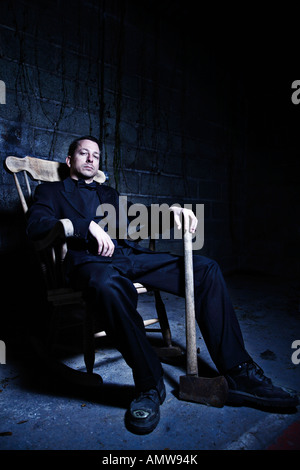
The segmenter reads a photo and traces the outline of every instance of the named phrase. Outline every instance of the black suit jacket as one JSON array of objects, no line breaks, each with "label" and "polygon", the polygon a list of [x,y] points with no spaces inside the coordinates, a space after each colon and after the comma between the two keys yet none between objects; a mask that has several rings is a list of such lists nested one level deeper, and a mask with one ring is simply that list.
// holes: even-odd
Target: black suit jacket
[{"label": "black suit jacket", "polygon": [[[27,228],[27,233],[31,239],[38,239],[46,235],[60,219],[66,218],[70,219],[74,227],[74,236],[68,240],[68,252],[66,260],[69,268],[68,270],[77,265],[88,262],[112,262],[111,258],[97,255],[93,248],[93,244],[89,234],[88,229],[91,219],[87,219],[84,212],[83,202],[78,189],[69,176],[63,181],[48,183],[44,183],[37,186],[34,196],[33,203],[28,211]],[[105,185],[101,185],[97,183],[97,191],[101,204],[110,204],[116,209],[116,231],[118,234],[120,209],[119,202],[119,193],[114,189]],[[140,246],[136,243],[122,237],[121,240],[117,238],[118,244],[128,246],[135,250],[145,252],[154,253],[152,251]],[[127,224],[131,221],[127,218]]]}]

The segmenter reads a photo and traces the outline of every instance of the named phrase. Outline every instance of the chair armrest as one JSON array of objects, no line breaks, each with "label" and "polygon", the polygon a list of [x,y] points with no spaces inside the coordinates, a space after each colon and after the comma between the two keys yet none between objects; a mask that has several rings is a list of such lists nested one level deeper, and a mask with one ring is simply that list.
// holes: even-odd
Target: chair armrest
[{"label": "chair armrest", "polygon": [[59,241],[62,242],[67,238],[73,236],[74,232],[74,228],[71,220],[67,219],[60,219],[49,233],[42,239],[34,242],[34,245],[37,251],[40,251],[45,249]]},{"label": "chair armrest", "polygon": [[72,237],[74,234],[74,227],[70,219],[60,219],[60,221],[59,221],[63,226],[65,237],[65,238]]}]

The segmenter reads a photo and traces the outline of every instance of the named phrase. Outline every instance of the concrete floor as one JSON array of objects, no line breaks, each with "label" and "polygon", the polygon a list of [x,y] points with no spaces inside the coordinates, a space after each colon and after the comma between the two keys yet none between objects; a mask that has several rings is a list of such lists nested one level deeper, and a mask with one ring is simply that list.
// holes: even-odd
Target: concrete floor
[{"label": "concrete floor", "polygon": [[[185,361],[179,361],[177,365],[163,363],[167,393],[167,398],[161,409],[161,419],[157,428],[150,435],[140,436],[129,433],[124,424],[124,414],[134,394],[133,382],[130,370],[118,353],[110,348],[102,338],[97,344],[96,365],[95,371],[103,377],[104,383],[102,387],[81,387],[68,384],[54,378],[44,367],[38,368],[33,352],[28,347],[18,348],[15,341],[8,343],[6,364],[0,365],[0,450],[119,450],[193,450],[250,449],[254,450],[265,449],[274,443],[290,425],[300,421],[300,407],[282,412],[242,406],[238,407],[228,406],[217,408],[179,400],[177,394],[179,376],[185,374]],[[226,278],[248,350],[254,359],[275,382],[300,392],[300,366],[292,362],[292,341],[300,339],[300,312],[295,283],[249,275],[237,275]],[[174,343],[185,348],[184,299],[167,294],[163,294],[167,307]],[[214,375],[214,368],[198,330],[197,341],[201,351],[199,355],[199,375]],[[149,294],[141,295],[139,308],[145,318],[153,317],[153,297]],[[64,361],[75,369],[84,370],[82,355],[69,352]],[[159,342],[160,335],[151,333],[150,338]]]}]

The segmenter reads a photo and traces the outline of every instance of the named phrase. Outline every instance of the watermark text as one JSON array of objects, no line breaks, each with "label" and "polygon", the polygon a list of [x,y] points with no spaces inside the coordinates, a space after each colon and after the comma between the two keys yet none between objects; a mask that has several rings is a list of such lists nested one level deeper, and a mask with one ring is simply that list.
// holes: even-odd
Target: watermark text
[{"label": "watermark text", "polygon": [[295,349],[291,357],[293,364],[298,365],[300,362],[300,340],[294,340],[291,346],[292,349]]},{"label": "watermark text", "polygon": [[0,364],[6,364],[6,346],[4,341],[0,340]]},{"label": "watermark text", "polygon": [[293,82],[291,88],[295,90],[292,94],[291,97],[292,103],[296,105],[298,105],[300,102],[300,80],[296,80],[294,81]]},{"label": "watermark text", "polygon": [[[144,240],[150,237],[155,240],[160,238],[165,239],[182,239],[183,235],[183,231],[178,229],[176,224],[172,225],[172,209],[166,204],[153,204],[148,207],[140,203],[132,204],[128,204],[127,196],[119,196],[119,210],[117,215],[114,204],[104,203],[98,206],[96,214],[101,219],[98,223],[108,234],[113,239],[129,239],[135,241],[140,240]],[[204,244],[204,204],[196,204],[195,215],[198,221],[197,229],[192,238],[192,246],[193,250],[200,250]],[[178,204],[173,204],[173,206],[192,211],[192,204],[186,204],[182,207]],[[181,226],[184,226],[183,216],[181,212],[180,217]]]},{"label": "watermark text", "polygon": [[6,104],[6,87],[5,83],[1,80],[0,81],[0,104]]}]

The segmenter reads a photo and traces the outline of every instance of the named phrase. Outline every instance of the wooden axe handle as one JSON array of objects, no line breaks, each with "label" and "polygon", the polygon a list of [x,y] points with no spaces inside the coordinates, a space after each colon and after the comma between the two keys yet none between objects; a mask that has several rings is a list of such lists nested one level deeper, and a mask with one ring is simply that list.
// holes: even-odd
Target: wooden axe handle
[{"label": "wooden axe handle", "polygon": [[196,327],[195,316],[194,293],[193,265],[192,250],[192,233],[185,229],[184,234],[184,255],[185,277],[185,294],[186,338],[187,360],[187,375],[198,375],[198,369],[196,345]]}]

